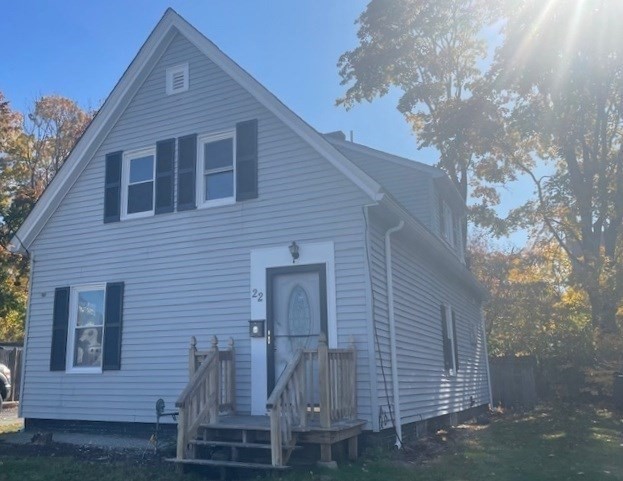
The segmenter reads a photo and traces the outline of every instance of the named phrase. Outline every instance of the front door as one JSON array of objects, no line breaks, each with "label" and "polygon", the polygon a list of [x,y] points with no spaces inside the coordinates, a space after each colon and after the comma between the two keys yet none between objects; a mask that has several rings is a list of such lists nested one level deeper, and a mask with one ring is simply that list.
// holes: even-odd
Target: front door
[{"label": "front door", "polygon": [[325,264],[306,265],[267,269],[267,376],[269,396],[283,371],[297,349],[316,349],[320,332],[327,333],[326,270]]}]

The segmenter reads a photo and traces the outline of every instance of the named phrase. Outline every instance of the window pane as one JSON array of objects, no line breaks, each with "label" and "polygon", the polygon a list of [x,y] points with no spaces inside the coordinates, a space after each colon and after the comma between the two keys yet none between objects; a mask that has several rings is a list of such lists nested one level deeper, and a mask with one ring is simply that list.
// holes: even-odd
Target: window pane
[{"label": "window pane", "polygon": [[138,184],[128,186],[128,198],[127,213],[130,214],[139,212],[150,211],[153,209],[153,181],[149,182],[145,182]]},{"label": "window pane", "polygon": [[78,294],[78,302],[77,325],[78,327],[87,326],[102,326],[104,318],[104,299],[105,295],[103,290],[96,290],[92,291],[80,291]]},{"label": "window pane", "polygon": [[230,138],[204,144],[204,170],[210,170],[233,166],[233,139]]},{"label": "window pane", "polygon": [[227,171],[214,174],[210,174],[205,176],[206,191],[205,196],[205,200],[210,200],[231,197],[233,197],[233,171]]},{"label": "window pane", "polygon": [[130,173],[129,182],[134,183],[146,181],[153,179],[153,165],[154,159],[152,155],[138,158],[130,160]]},{"label": "window pane", "polygon": [[88,327],[84,328],[75,328],[75,338],[74,359],[73,363],[74,367],[100,367],[102,362],[102,327]]}]

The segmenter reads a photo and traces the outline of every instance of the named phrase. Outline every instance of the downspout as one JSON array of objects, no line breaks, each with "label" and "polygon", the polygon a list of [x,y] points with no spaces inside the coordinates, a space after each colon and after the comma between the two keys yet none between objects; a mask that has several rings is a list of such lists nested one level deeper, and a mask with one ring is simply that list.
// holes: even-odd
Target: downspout
[{"label": "downspout", "polygon": [[404,225],[404,221],[402,219],[398,225],[387,230],[385,234],[385,254],[388,312],[390,343],[391,368],[394,405],[394,412],[396,436],[395,446],[400,449],[402,446],[402,431],[398,372],[396,345],[396,336],[394,306],[393,277],[392,269],[391,234],[402,229]]}]

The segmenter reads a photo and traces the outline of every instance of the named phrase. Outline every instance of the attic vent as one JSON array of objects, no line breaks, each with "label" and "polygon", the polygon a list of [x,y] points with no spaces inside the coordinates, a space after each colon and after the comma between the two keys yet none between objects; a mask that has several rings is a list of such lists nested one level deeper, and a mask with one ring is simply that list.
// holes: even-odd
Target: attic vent
[{"label": "attic vent", "polygon": [[169,95],[187,91],[189,87],[188,70],[188,63],[168,68],[166,69],[166,93]]}]

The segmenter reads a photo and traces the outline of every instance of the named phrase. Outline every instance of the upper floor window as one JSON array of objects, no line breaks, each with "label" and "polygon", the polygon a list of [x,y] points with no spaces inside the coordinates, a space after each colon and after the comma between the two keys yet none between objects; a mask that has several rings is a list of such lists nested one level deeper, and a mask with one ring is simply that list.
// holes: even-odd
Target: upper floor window
[{"label": "upper floor window", "polygon": [[235,202],[236,188],[235,136],[234,131],[215,135],[207,135],[200,137],[198,142],[197,195],[200,206],[220,205]]},{"label": "upper floor window", "polygon": [[440,199],[439,202],[439,228],[441,237],[449,243],[453,243],[454,231],[453,215],[452,211],[446,202]]},{"label": "upper floor window", "polygon": [[122,218],[128,218],[148,216],[154,214],[155,156],[155,148],[150,148],[124,153],[122,179],[123,183],[122,188]]}]

